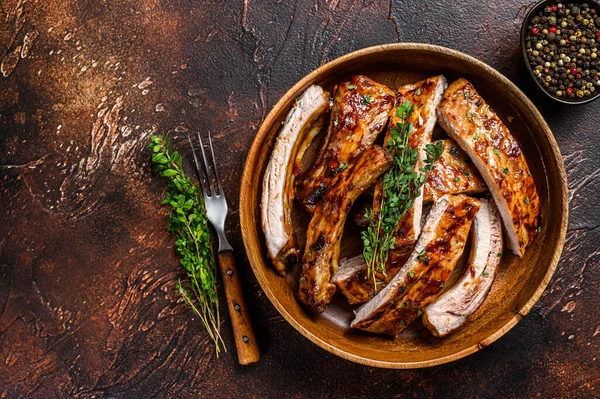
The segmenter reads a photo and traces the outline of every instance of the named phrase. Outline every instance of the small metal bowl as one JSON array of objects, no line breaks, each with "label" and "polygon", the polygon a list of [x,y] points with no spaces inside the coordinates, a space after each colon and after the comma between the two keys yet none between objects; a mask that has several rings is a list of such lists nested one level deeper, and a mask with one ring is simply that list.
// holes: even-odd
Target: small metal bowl
[{"label": "small metal bowl", "polygon": [[537,87],[548,97],[557,102],[565,104],[574,105],[584,104],[597,99],[600,95],[600,90],[596,91],[593,96],[581,99],[561,98],[549,92],[535,76],[526,51],[526,43],[527,27],[530,23],[531,19],[547,6],[554,5],[560,3],[566,5],[567,3],[580,4],[586,3],[597,10],[598,16],[600,16],[600,4],[591,0],[568,0],[564,1],[550,0],[545,0],[540,2],[528,11],[523,21],[521,29],[521,49],[525,64],[530,76],[534,81]]}]

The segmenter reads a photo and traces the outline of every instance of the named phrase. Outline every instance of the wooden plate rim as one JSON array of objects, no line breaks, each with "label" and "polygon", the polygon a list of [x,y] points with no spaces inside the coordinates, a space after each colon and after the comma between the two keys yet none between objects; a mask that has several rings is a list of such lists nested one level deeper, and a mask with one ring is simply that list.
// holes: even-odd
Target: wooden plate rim
[{"label": "wooden plate rim", "polygon": [[[255,137],[244,164],[239,202],[240,224],[245,249],[250,263],[259,283],[272,304],[293,327],[311,341],[329,352],[348,360],[370,366],[397,369],[423,368],[443,364],[460,359],[489,345],[505,334],[527,314],[542,295],[557,267],[565,242],[568,220],[568,194],[566,173],[558,145],[548,125],[536,107],[519,88],[498,71],[481,61],[459,51],[436,45],[409,42],[378,45],[357,50],[337,58],[319,67],[300,80],[281,97],[263,121]],[[388,362],[359,356],[339,348],[323,340],[301,325],[295,319],[276,298],[265,279],[263,260],[252,251],[252,243],[257,247],[262,246],[259,240],[249,234],[250,219],[254,217],[254,213],[248,202],[252,195],[250,184],[255,171],[248,161],[256,158],[262,149],[261,144],[265,139],[269,129],[277,115],[293,96],[315,78],[324,72],[354,58],[370,54],[398,50],[423,50],[448,55],[462,59],[484,70],[504,83],[530,110],[544,132],[550,146],[559,170],[562,190],[555,200],[561,202],[563,212],[560,227],[559,239],[554,251],[550,265],[544,277],[533,294],[505,325],[479,343],[442,358],[413,362]]]}]

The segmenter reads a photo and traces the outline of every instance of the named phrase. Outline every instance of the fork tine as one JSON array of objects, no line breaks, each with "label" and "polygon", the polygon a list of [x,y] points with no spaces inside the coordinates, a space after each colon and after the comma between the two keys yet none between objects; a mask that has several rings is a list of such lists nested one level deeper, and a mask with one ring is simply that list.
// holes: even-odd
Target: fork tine
[{"label": "fork tine", "polygon": [[198,176],[204,197],[208,197],[207,189],[205,184],[204,181],[203,174],[201,173],[200,166],[197,155],[196,151],[192,142],[191,137],[192,136],[188,135],[188,139],[192,152],[196,169],[196,172]]},{"label": "fork tine", "polygon": [[219,194],[219,195],[223,194],[222,184],[221,184],[219,175],[214,154],[213,144],[212,141],[212,137],[210,132],[209,130],[208,134],[210,150],[213,164],[213,170],[215,175],[216,181],[216,187],[218,188]]},{"label": "fork tine", "polygon": [[215,186],[212,180],[210,173],[210,169],[208,165],[207,159],[200,133],[198,131],[197,135],[200,143],[200,145],[203,161],[205,168],[207,179],[207,183],[210,188],[211,196],[216,196],[216,192],[214,186]]}]

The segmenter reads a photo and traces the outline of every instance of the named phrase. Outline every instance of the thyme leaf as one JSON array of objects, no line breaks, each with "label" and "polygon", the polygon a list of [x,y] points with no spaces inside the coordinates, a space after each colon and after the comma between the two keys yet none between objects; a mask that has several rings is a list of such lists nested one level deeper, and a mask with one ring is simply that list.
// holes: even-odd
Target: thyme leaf
[{"label": "thyme leaf", "polygon": [[376,213],[372,208],[365,213],[369,216],[370,222],[366,230],[361,233],[364,247],[363,256],[367,265],[368,277],[375,279],[375,275],[378,271],[384,273],[389,251],[393,248],[395,241],[394,233],[399,223],[408,210],[412,208],[415,200],[419,195],[428,175],[443,152],[443,144],[440,140],[434,144],[427,144],[425,149],[426,157],[423,167],[416,173],[414,169],[419,156],[418,149],[413,149],[409,142],[409,138],[414,129],[409,120],[413,112],[414,106],[407,100],[396,108],[395,113],[400,120],[391,130],[386,145],[393,158],[391,167],[385,174],[380,182],[382,191],[380,208]]}]

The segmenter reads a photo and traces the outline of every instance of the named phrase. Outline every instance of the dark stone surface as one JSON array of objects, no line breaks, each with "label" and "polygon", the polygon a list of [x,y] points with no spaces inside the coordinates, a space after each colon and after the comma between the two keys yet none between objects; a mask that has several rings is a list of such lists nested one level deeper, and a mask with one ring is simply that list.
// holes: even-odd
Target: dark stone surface
[{"label": "dark stone surface", "polygon": [[[535,397],[588,398],[600,396],[600,329],[598,285],[600,281],[600,200],[599,102],[577,107],[556,106],[536,92],[519,59],[518,31],[527,6],[523,0],[493,1],[329,1],[69,0],[4,0],[0,1],[0,359],[0,398],[109,397],[121,398],[244,397],[267,398],[300,397]],[[563,259],[545,294],[529,315],[505,336],[485,350],[454,363],[422,370],[398,371],[369,368],[337,358],[309,342],[284,321],[262,293],[245,258],[237,217],[238,187],[245,156],[259,124],[275,101],[296,81],[322,63],[359,48],[396,41],[418,41],[443,45],[469,53],[500,70],[531,96],[551,126],[563,153],[569,177],[571,220]],[[245,282],[245,289],[263,357],[259,365],[239,367],[228,323],[223,330],[230,352],[216,359],[198,320],[179,302],[173,288],[181,272],[163,223],[164,211],[158,206],[164,183],[150,173],[146,139],[154,130],[173,129],[181,133],[190,128],[213,131],[232,212],[228,229]]]}]

